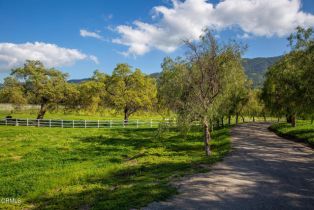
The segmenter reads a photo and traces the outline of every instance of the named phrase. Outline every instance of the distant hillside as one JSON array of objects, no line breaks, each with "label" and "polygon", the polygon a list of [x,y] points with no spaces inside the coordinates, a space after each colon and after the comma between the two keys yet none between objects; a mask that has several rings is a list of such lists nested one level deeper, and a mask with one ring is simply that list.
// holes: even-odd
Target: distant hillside
[{"label": "distant hillside", "polygon": [[83,79],[73,79],[67,81],[70,83],[79,83],[91,80],[91,78],[85,78]]},{"label": "distant hillside", "polygon": [[150,77],[155,78],[157,79],[160,75],[162,73],[158,72],[157,73],[153,73],[149,75]]},{"label": "distant hillside", "polygon": [[[264,76],[268,68],[281,58],[281,56],[278,56],[274,57],[268,57],[248,58],[244,58],[243,61],[243,66],[248,77],[248,78],[252,80],[253,82],[254,87],[261,87],[263,83],[264,79]],[[90,78],[86,78],[82,79],[74,79],[67,81],[70,83],[79,83],[84,82],[90,80]],[[157,73],[153,73],[148,76],[150,76],[154,78],[158,78],[160,74],[162,73],[158,72]]]},{"label": "distant hillside", "polygon": [[255,87],[261,87],[264,81],[264,76],[268,68],[281,58],[281,56],[276,56],[278,57],[274,57],[262,58],[263,57],[258,58],[254,58],[250,59],[246,58],[243,59],[243,66],[248,77],[248,78],[252,80]]},{"label": "distant hillside", "polygon": [[[277,61],[281,58],[281,56],[278,56],[274,57],[269,57],[263,58],[265,57],[253,58],[244,58],[243,61],[243,66],[248,77],[248,78],[252,80],[253,82],[254,87],[261,87],[264,81],[264,76],[267,70],[267,68],[274,64]],[[160,73],[153,73],[149,75],[154,78],[158,78],[160,75]]]}]

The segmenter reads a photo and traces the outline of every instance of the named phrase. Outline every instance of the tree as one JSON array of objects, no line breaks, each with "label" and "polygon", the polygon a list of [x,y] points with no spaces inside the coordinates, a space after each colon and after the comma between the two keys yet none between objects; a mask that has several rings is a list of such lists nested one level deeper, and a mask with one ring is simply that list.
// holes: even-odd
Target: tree
[{"label": "tree", "polygon": [[16,105],[16,107],[20,107],[20,105],[25,104],[27,103],[27,99],[26,96],[24,92],[24,88],[23,87],[16,78],[12,77],[6,77],[4,81],[3,87],[4,88],[0,89],[0,102],[5,103],[11,103]]},{"label": "tree", "polygon": [[151,109],[156,101],[157,90],[155,80],[146,76],[142,73],[140,69],[137,69],[133,72],[128,64],[118,64],[114,70],[111,77],[109,77],[106,83],[106,88],[108,100],[111,105],[115,108],[119,110],[123,110],[125,123],[127,124],[130,116],[134,113],[139,110],[147,110]]},{"label": "tree", "polygon": [[23,88],[26,94],[29,99],[29,102],[41,105],[36,119],[43,119],[44,116],[47,110],[52,107],[59,103],[64,99],[64,95],[67,75],[53,68],[49,69],[45,68],[43,64],[39,61],[33,61],[27,60],[23,67],[13,69],[11,74],[19,83]]},{"label": "tree", "polygon": [[291,122],[292,126],[295,126],[296,120],[296,114],[302,112],[302,88],[302,81],[300,76],[302,73],[302,69],[296,66],[294,62],[294,56],[297,56],[293,53],[289,53],[283,58],[269,69],[266,75],[266,79],[264,85],[263,92],[263,96],[265,103],[272,111],[274,113],[278,112],[287,115],[287,121]]},{"label": "tree", "polygon": [[240,49],[237,45],[219,46],[214,37],[208,30],[201,38],[199,42],[185,42],[188,48],[187,57],[184,62],[178,58],[177,62],[165,58],[163,65],[163,72],[159,83],[160,97],[163,102],[169,106],[169,108],[176,112],[178,116],[178,123],[190,124],[194,121],[198,121],[202,124],[204,135],[204,147],[206,155],[210,155],[210,141],[211,137],[210,132],[210,123],[213,119],[219,99],[223,92],[228,89],[226,72],[231,68],[233,69],[238,67],[243,70],[241,63]]},{"label": "tree", "polygon": [[290,43],[292,50],[291,52],[287,54],[268,70],[265,81],[262,95],[266,106],[274,113],[279,113],[287,116],[287,120],[294,128],[296,125],[296,118],[297,114],[312,114],[314,110],[313,106],[314,104],[314,72],[313,68],[314,58],[314,39],[313,28],[305,29],[298,27],[295,32],[288,39]]},{"label": "tree", "polygon": [[245,115],[252,117],[253,121],[254,123],[255,121],[255,117],[259,116],[262,114],[263,108],[263,104],[261,100],[260,99],[260,90],[258,89],[250,89],[248,93],[248,98],[247,103],[244,108],[244,111]]},{"label": "tree", "polygon": [[67,83],[65,87],[65,96],[62,102],[62,105],[64,105],[64,111],[70,110],[74,110],[78,111],[79,108],[81,108],[80,103],[80,94],[81,96],[78,86],[79,88],[79,84],[71,83]]},{"label": "tree", "polygon": [[90,80],[92,81],[87,81],[82,83],[78,85],[78,89],[80,94],[79,96],[79,100],[78,104],[80,105],[80,108],[85,110],[91,113],[95,113],[102,105],[104,100],[105,94],[105,83],[94,81],[96,80]]}]

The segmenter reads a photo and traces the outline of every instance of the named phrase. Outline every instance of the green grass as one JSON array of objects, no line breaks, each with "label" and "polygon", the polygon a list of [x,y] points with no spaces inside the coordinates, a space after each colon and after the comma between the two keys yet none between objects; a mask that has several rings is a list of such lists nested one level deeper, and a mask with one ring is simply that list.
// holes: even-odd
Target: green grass
[{"label": "green grass", "polygon": [[[108,109],[95,113],[90,113],[82,111],[78,112],[74,111],[69,111],[65,112],[61,109],[58,111],[49,111],[45,114],[44,119],[52,119],[75,120],[109,120],[107,119],[116,120],[123,120],[124,117],[122,113],[116,112],[113,110]],[[21,110],[15,110],[13,111],[0,109],[0,119],[4,118],[9,115],[10,115],[14,118],[25,119],[27,118],[32,119],[36,119],[38,111],[37,109]],[[148,120],[152,119],[155,120],[162,119],[162,116],[157,113],[141,111],[139,111],[130,116],[130,120],[134,119],[143,120]]]},{"label": "green grass", "polygon": [[169,131],[160,138],[156,137],[156,129],[74,129],[23,127],[10,127],[0,126],[0,198],[12,197],[22,199],[21,204],[0,204],[0,208],[9,209],[77,209],[81,208],[104,209],[126,209],[142,207],[155,200],[162,200],[176,193],[176,189],[170,185],[172,181],[184,175],[209,170],[203,165],[208,165],[220,160],[230,150],[229,128],[224,128],[213,133],[212,148],[213,152],[211,158],[205,157],[203,150],[202,134],[196,131],[189,133],[185,139],[174,131]]},{"label": "green grass", "polygon": [[270,127],[271,130],[275,131],[278,135],[296,140],[297,141],[304,142],[312,147],[314,147],[314,125],[313,123],[312,125],[310,121],[298,121],[296,127],[292,127],[290,124],[286,123],[281,123],[275,124]]}]

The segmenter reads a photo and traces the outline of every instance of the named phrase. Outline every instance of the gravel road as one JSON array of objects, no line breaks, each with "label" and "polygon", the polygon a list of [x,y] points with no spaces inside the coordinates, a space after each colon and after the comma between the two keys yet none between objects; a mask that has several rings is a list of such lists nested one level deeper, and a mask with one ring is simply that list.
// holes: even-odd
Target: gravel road
[{"label": "gravel road", "polygon": [[267,130],[269,124],[265,123],[252,123],[237,126],[232,129],[232,152],[223,161],[212,166],[210,172],[191,176],[175,183],[178,186],[179,194],[164,202],[155,202],[142,209],[228,209],[232,210],[239,209],[243,210],[250,209],[281,209],[285,210],[292,209],[303,209],[314,210],[314,150],[298,143],[284,139]]}]

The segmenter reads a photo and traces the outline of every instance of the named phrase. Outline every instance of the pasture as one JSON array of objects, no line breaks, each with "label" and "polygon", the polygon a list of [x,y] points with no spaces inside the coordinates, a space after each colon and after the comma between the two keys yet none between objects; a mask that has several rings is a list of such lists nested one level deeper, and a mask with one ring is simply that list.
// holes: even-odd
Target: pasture
[{"label": "pasture", "polygon": [[229,129],[225,128],[213,132],[212,149],[212,156],[208,157],[204,156],[202,133],[196,130],[190,132],[187,136],[183,137],[176,131],[171,129],[158,136],[158,128],[131,129],[133,128],[115,129],[39,128],[31,127],[0,126],[0,197],[4,198],[8,197],[20,199],[20,204],[2,204],[1,208],[16,209],[24,208],[35,209],[77,209],[81,208],[106,209],[127,209],[145,206],[150,202],[164,199],[176,193],[175,188],[171,186],[171,181],[184,175],[209,170],[204,165],[211,164],[221,159],[230,149]]}]

